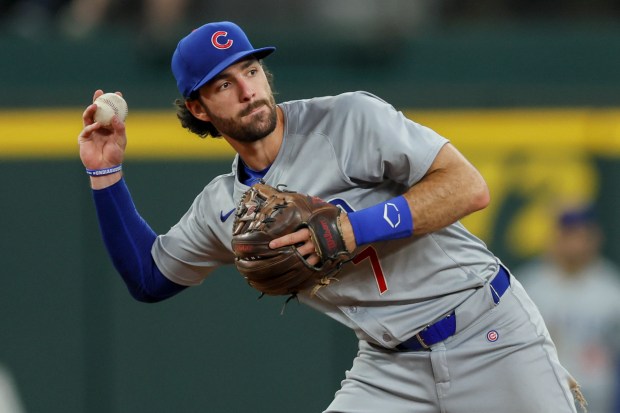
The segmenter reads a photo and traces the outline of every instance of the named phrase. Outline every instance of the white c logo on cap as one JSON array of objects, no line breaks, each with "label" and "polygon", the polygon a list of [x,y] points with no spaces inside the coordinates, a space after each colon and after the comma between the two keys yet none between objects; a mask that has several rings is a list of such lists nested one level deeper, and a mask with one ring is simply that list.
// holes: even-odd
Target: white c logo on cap
[{"label": "white c logo on cap", "polygon": [[233,40],[229,39],[224,43],[220,43],[218,38],[227,36],[228,33],[225,31],[216,31],[212,36],[211,41],[214,47],[218,49],[227,49],[231,47],[233,43]]}]

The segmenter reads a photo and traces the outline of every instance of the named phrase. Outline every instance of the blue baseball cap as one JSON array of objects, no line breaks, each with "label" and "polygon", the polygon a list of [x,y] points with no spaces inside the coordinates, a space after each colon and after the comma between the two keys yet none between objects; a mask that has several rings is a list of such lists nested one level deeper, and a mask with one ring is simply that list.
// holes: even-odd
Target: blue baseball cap
[{"label": "blue baseball cap", "polygon": [[173,55],[171,67],[176,80],[179,91],[186,99],[193,92],[199,89],[227,67],[249,55],[254,55],[260,60],[275,51],[275,47],[254,48],[241,28],[233,23],[224,21],[206,24],[193,31],[179,42]]},{"label": "blue baseball cap", "polygon": [[561,228],[572,228],[578,226],[593,224],[597,222],[597,216],[594,205],[588,204],[563,210],[559,215],[558,219],[558,223]]}]

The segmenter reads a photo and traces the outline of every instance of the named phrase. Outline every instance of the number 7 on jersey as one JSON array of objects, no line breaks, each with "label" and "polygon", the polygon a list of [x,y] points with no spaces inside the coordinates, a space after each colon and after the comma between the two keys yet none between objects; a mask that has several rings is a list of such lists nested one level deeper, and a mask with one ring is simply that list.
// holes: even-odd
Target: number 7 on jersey
[{"label": "number 7 on jersey", "polygon": [[[388,287],[386,278],[382,268],[378,254],[376,250],[373,246],[368,246],[352,259],[353,264],[357,265],[366,260],[369,260],[377,285],[379,292],[381,295],[388,291]],[[347,212],[353,212],[352,207],[342,199],[329,200],[329,202],[341,208]]]}]

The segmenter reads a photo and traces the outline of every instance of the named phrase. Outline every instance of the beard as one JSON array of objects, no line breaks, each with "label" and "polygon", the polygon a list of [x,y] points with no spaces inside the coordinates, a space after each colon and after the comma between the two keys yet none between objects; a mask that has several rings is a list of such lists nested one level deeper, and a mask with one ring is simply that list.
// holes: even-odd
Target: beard
[{"label": "beard", "polygon": [[[255,142],[267,136],[275,130],[277,122],[277,114],[275,100],[272,95],[268,100],[260,100],[253,103],[240,112],[235,118],[225,118],[215,115],[207,110],[211,122],[216,129],[222,134],[240,142],[250,143]],[[254,109],[265,106],[268,110],[252,115],[251,119],[246,119],[244,123],[242,118],[249,115]]]}]

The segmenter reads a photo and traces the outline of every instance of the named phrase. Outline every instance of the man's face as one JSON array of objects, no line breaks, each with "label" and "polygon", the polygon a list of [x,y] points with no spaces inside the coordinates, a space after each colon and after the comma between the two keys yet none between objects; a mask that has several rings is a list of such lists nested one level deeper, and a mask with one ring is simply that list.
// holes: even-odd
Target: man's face
[{"label": "man's face", "polygon": [[248,59],[231,65],[203,87],[200,91],[200,101],[209,120],[217,129],[222,134],[240,142],[253,142],[261,139],[270,134],[275,129],[277,120],[276,105],[271,88],[260,63],[255,59]]},{"label": "man's face", "polygon": [[555,259],[567,272],[572,272],[579,271],[597,257],[600,251],[602,240],[602,235],[598,226],[591,223],[580,223],[558,229],[556,241],[553,245],[552,252]]}]

